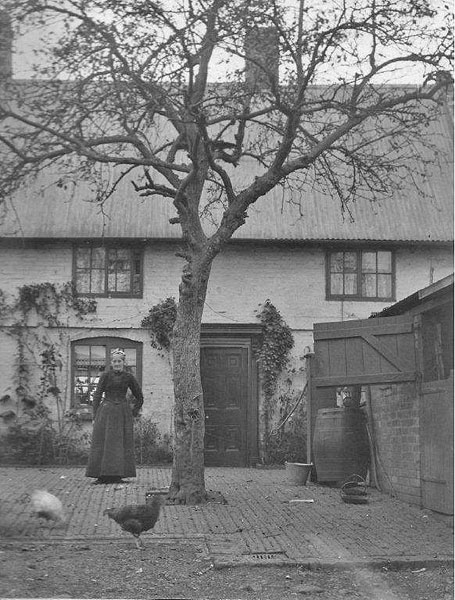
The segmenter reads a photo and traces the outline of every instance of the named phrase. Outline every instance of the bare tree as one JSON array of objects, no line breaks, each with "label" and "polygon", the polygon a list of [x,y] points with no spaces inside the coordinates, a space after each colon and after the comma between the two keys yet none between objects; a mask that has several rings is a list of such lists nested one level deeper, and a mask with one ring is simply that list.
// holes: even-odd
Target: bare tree
[{"label": "bare tree", "polygon": [[[129,178],[138,194],[173,203],[176,213],[172,222],[181,228],[182,256],[185,260],[179,291],[178,313],[173,335],[173,360],[175,395],[174,460],[170,492],[178,503],[204,502],[204,410],[199,359],[201,318],[213,259],[247,218],[248,208],[275,187],[284,185],[293,201],[304,201],[305,191],[314,185],[337,196],[347,211],[351,202],[383,196],[405,179],[415,179],[420,175],[409,171],[410,160],[426,142],[425,127],[434,117],[445,89],[450,84],[451,30],[448,6],[433,10],[429,0],[332,0],[325,2],[270,0],[134,0],[7,0],[5,9],[22,31],[37,26],[62,32],[57,42],[48,46],[35,71],[36,76],[25,84],[4,76],[0,104],[1,202],[46,169],[55,174],[55,184],[62,185],[66,179],[86,179],[100,183],[95,200],[103,204],[123,178]],[[418,72],[419,84],[406,86],[395,85],[410,66]],[[100,164],[113,166],[116,175],[106,184],[98,175]],[[215,228],[208,232],[201,217],[209,212]]]}]

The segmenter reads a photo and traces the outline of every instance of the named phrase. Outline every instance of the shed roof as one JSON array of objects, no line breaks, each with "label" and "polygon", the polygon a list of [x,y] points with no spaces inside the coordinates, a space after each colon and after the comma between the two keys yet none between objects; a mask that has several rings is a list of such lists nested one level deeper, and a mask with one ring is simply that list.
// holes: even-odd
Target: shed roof
[{"label": "shed roof", "polygon": [[453,300],[454,280],[454,274],[450,274],[442,279],[428,286],[417,291],[396,303],[388,307],[384,308],[381,312],[373,314],[371,318],[401,315],[431,298],[432,299],[451,293]]}]

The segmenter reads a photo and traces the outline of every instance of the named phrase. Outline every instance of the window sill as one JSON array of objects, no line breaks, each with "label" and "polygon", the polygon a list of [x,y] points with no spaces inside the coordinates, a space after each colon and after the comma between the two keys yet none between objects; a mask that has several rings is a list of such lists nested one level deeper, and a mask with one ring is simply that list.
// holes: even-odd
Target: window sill
[{"label": "window sill", "polygon": [[386,303],[395,302],[395,298],[383,298],[371,297],[349,296],[329,296],[325,298],[328,301],[332,301],[355,302],[366,302],[375,303],[373,302],[380,303],[378,302]]},{"label": "window sill", "polygon": [[143,299],[143,292],[137,293],[128,293],[130,292],[122,293],[91,293],[77,292],[77,296],[83,298],[95,298],[100,299],[104,298],[109,299]]}]

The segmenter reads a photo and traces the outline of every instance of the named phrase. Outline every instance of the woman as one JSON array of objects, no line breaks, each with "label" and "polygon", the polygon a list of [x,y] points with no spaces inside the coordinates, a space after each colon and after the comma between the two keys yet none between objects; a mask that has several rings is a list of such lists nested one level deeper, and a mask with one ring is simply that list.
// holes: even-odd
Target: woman
[{"label": "woman", "polygon": [[[122,481],[122,477],[136,477],[134,454],[133,427],[133,416],[138,416],[143,403],[143,395],[140,387],[133,375],[125,370],[125,353],[120,349],[116,349],[111,352],[111,363],[112,369],[102,374],[93,397],[93,431],[91,447],[86,473],[87,477],[97,478],[96,483],[117,483]],[[129,388],[135,398],[132,410],[126,397]]]}]

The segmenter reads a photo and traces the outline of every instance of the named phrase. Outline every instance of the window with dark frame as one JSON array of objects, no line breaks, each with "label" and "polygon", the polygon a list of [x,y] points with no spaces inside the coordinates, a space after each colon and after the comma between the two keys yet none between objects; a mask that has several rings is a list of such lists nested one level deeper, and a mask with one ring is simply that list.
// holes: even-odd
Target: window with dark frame
[{"label": "window with dark frame", "polygon": [[327,255],[327,299],[341,299],[387,301],[394,299],[394,259],[393,252],[389,250],[370,250],[355,249],[351,250],[343,250],[329,251]]},{"label": "window with dark frame", "polygon": [[142,297],[142,250],[136,248],[87,244],[76,246],[74,250],[74,280],[77,293],[81,295],[99,296]]},{"label": "window with dark frame", "polygon": [[126,354],[126,369],[133,374],[140,383],[142,378],[142,343],[122,338],[107,338],[91,338],[74,341],[71,346],[72,364],[72,400],[71,404],[73,409],[89,409],[93,401],[93,395],[100,377],[105,370],[110,368],[110,353],[115,348],[121,348]]}]

